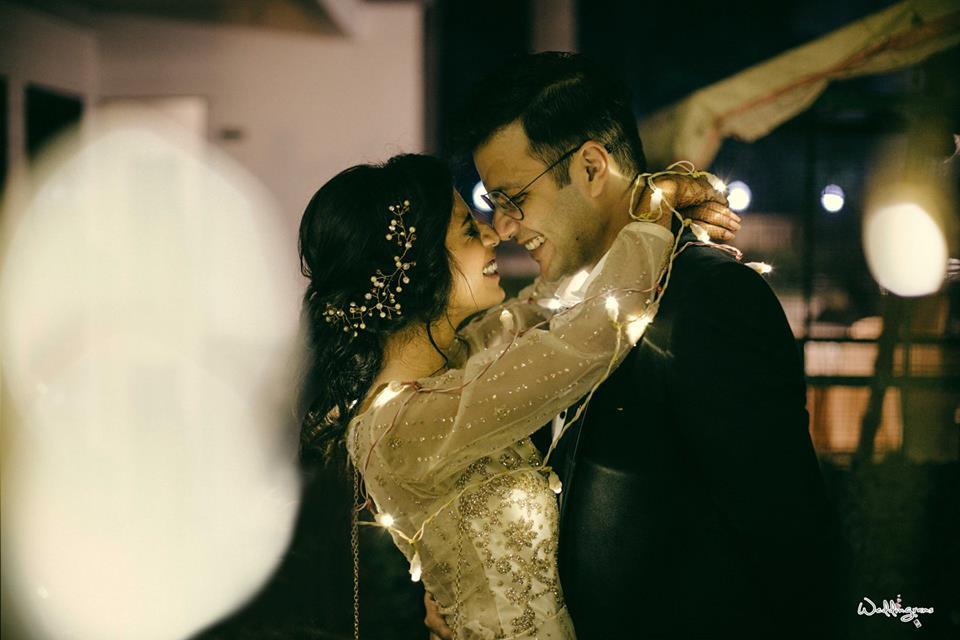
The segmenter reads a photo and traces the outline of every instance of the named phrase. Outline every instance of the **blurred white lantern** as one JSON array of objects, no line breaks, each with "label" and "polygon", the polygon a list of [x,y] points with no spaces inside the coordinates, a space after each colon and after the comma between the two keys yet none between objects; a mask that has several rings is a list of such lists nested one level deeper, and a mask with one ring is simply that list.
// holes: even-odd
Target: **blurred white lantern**
[{"label": "blurred white lantern", "polygon": [[946,274],[948,260],[946,239],[940,227],[930,213],[920,205],[914,202],[904,201],[880,207],[866,215],[863,230],[864,251],[871,273],[880,285],[895,294],[906,297],[922,296],[936,292],[940,287]]},{"label": "blurred white lantern", "polygon": [[83,133],[38,164],[29,184],[39,185],[32,197],[5,213],[7,230],[0,285],[0,356],[16,420],[5,426],[3,485],[4,588],[32,637],[146,639],[187,638],[248,600],[269,576],[288,544],[300,495],[289,393],[293,392],[300,285],[293,230],[280,227],[281,218],[263,188],[226,156],[145,113],[99,111]]}]

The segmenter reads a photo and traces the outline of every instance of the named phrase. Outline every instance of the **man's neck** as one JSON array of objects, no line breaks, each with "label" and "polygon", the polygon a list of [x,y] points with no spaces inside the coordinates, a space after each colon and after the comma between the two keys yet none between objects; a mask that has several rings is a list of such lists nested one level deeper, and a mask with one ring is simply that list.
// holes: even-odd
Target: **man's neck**
[{"label": "man's neck", "polygon": [[556,280],[556,295],[565,300],[574,300],[590,279],[590,275],[613,244],[622,229],[633,220],[629,214],[632,182],[619,175],[614,175],[612,184],[608,185],[608,196],[600,207],[605,223],[601,230],[600,240],[594,245],[596,249],[584,264],[577,269],[562,276]]},{"label": "man's neck", "polygon": [[596,258],[597,261],[607,252],[622,229],[633,220],[630,215],[631,196],[633,189],[633,181],[622,175],[617,174],[610,177],[611,183],[608,190],[609,194],[608,200],[604,205],[608,212],[607,223],[601,243],[603,249]]}]

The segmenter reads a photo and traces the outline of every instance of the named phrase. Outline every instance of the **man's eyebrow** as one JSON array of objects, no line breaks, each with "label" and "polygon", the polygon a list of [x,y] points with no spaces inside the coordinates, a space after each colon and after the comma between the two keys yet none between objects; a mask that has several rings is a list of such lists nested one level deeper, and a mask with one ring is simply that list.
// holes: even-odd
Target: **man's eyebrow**
[{"label": "man's eyebrow", "polygon": [[499,185],[495,188],[488,190],[488,194],[490,192],[498,191],[506,193],[506,192],[515,190],[520,188],[520,184],[515,182],[509,182],[505,184]]}]

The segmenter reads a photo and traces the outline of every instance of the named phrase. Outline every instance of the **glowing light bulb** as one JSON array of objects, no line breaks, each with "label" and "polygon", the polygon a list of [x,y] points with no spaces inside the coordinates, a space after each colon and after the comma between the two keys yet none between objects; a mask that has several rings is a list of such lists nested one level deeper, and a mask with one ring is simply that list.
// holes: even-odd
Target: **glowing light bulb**
[{"label": "glowing light bulb", "polygon": [[741,181],[734,181],[728,185],[728,204],[730,208],[735,211],[743,211],[749,206],[752,198],[752,193],[748,185]]},{"label": "glowing light bulb", "polygon": [[395,521],[392,515],[385,513],[375,515],[377,521],[381,524],[386,527],[392,527]]},{"label": "glowing light bulb", "polygon": [[472,199],[475,210],[476,209],[483,212],[492,212],[491,208],[482,197],[487,193],[487,190],[481,181],[478,181],[472,191]]},{"label": "glowing light bulb", "polygon": [[508,333],[512,333],[514,331],[515,325],[513,314],[507,309],[503,309],[500,314],[499,318],[505,332]]},{"label": "glowing light bulb", "polygon": [[867,216],[863,229],[865,255],[872,275],[881,286],[897,295],[908,297],[928,295],[939,289],[946,275],[948,259],[946,241],[943,233],[930,214],[918,204],[911,202],[902,202],[878,209]]},{"label": "glowing light bulb", "polygon": [[631,345],[635,346],[642,337],[652,320],[652,316],[649,311],[640,316],[632,319],[626,324],[626,331],[627,337]]},{"label": "glowing light bulb", "polygon": [[651,210],[656,211],[660,211],[662,205],[663,197],[663,190],[658,187],[654,187],[652,192],[651,199]]},{"label": "glowing light bulb", "polygon": [[837,185],[833,184],[828,184],[823,190],[821,194],[821,204],[824,209],[832,214],[838,212],[843,208],[845,201],[845,195],[843,189]]},{"label": "glowing light bulb", "polygon": [[708,244],[712,242],[707,231],[703,227],[698,224],[694,222],[690,226],[691,230],[699,242]]},{"label": "glowing light bulb", "polygon": [[419,551],[416,551],[411,562],[409,571],[412,583],[420,581],[422,570],[422,566]]},{"label": "glowing light bulb", "polygon": [[605,303],[605,307],[610,318],[612,322],[616,322],[618,318],[619,314],[619,304],[617,300],[614,296],[611,295],[606,297]]},{"label": "glowing light bulb", "polygon": [[706,173],[705,176],[708,181],[715,190],[721,193],[725,193],[727,189],[727,186],[722,179],[710,173]]},{"label": "glowing light bulb", "polygon": [[559,477],[555,472],[551,470],[548,477],[548,483],[551,490],[556,494],[560,494],[562,491],[562,483]]},{"label": "glowing light bulb", "polygon": [[378,395],[374,402],[374,406],[378,407],[383,406],[399,394],[403,387],[402,383],[394,381],[391,381]]}]

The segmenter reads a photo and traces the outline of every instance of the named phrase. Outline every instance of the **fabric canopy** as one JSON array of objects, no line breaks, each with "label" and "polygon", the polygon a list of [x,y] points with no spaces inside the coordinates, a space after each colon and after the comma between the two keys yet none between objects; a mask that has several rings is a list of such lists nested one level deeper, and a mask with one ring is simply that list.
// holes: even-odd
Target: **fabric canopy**
[{"label": "fabric canopy", "polygon": [[868,17],[854,22],[819,39],[751,67],[736,75],[699,90],[677,103],[652,114],[638,125],[651,166],[663,166],[678,159],[689,160],[699,167],[708,167],[718,152],[724,138],[733,137],[746,141],[756,140],[810,106],[825,89],[830,81],[887,72],[918,63],[933,54],[960,43],[960,8],[955,0],[906,0]]}]

